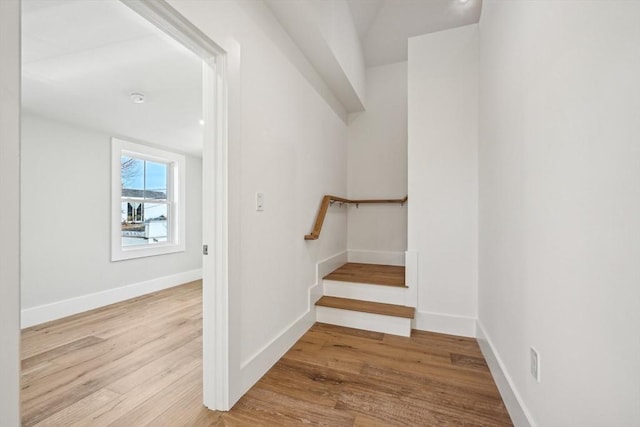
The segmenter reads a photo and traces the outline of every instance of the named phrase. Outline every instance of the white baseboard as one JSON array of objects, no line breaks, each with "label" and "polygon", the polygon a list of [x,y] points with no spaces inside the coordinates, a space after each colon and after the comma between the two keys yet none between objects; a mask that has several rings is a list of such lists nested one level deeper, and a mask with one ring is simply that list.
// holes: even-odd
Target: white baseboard
[{"label": "white baseboard", "polygon": [[292,323],[278,334],[272,340],[241,364],[240,372],[241,380],[241,386],[240,395],[244,395],[249,390],[309,329],[315,322],[315,309],[310,309]]},{"label": "white baseboard", "polygon": [[511,378],[481,322],[477,320],[477,340],[503,400],[513,423],[517,427],[536,427],[531,416],[523,402],[521,397],[514,386]]},{"label": "white baseboard", "polygon": [[471,317],[453,315],[420,311],[416,311],[414,322],[414,328],[420,330],[474,338],[476,335],[476,319]]},{"label": "white baseboard", "polygon": [[405,266],[405,252],[376,251],[364,250],[356,250],[348,249],[348,261],[356,263],[381,264],[386,265]]},{"label": "white baseboard", "polygon": [[407,294],[407,298],[404,305],[415,307],[417,307],[418,301],[417,291],[419,283],[418,272],[418,253],[415,251],[407,251],[405,254],[405,282],[408,287],[409,291]]},{"label": "white baseboard", "polygon": [[321,285],[315,285],[310,288],[309,289],[309,296],[310,306],[314,306],[317,301],[323,296],[323,286]]},{"label": "white baseboard", "polygon": [[279,333],[270,341],[251,356],[241,363],[241,376],[240,395],[246,393],[309,329],[316,321],[315,303],[323,294],[322,278],[347,262],[347,252],[345,251],[319,261],[316,265],[316,282],[308,290],[309,301],[307,309],[304,313]]},{"label": "white baseboard", "polygon": [[346,250],[337,254],[327,258],[318,262],[316,266],[316,280],[315,285],[322,285],[323,276],[324,277],[335,270],[348,262],[348,254]]},{"label": "white baseboard", "polygon": [[21,328],[25,328],[101,307],[186,283],[202,278],[202,269],[196,269],[180,273],[103,291],[38,306],[28,308],[21,310]]}]

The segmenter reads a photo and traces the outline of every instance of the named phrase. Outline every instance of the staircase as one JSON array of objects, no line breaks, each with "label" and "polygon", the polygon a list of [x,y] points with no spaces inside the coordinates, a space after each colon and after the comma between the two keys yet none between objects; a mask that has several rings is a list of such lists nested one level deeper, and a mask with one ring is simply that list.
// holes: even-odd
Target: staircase
[{"label": "staircase", "polygon": [[415,314],[415,308],[406,305],[411,301],[405,279],[405,267],[373,264],[347,263],[323,278],[323,296],[316,303],[316,320],[319,322],[403,336],[410,336],[412,320]]}]

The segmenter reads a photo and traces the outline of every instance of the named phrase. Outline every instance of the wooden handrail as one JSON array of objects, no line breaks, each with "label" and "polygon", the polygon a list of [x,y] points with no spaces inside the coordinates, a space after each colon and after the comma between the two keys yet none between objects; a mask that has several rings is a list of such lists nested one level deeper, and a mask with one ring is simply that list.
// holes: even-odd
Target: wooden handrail
[{"label": "wooden handrail", "polygon": [[408,201],[408,195],[401,199],[361,199],[353,200],[330,195],[325,195],[322,200],[312,232],[304,236],[304,240],[317,240],[319,237],[326,214],[329,206],[336,202],[347,204],[354,204],[357,206],[360,204],[393,204],[397,203],[402,206]]}]

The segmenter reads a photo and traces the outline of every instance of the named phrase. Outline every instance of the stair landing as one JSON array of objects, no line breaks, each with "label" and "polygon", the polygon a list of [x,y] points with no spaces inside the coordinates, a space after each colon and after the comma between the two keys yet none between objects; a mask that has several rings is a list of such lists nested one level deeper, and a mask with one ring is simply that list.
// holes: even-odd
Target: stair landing
[{"label": "stair landing", "polygon": [[410,336],[412,323],[416,309],[405,305],[409,289],[405,283],[405,267],[375,264],[353,263],[348,263],[324,277],[323,286],[323,297],[316,302],[316,318],[317,322],[404,336]]},{"label": "stair landing", "polygon": [[352,263],[348,263],[324,277],[324,279],[329,280],[357,283],[361,283],[381,285],[401,287],[406,287],[405,276],[405,266],[395,266],[374,264]]}]

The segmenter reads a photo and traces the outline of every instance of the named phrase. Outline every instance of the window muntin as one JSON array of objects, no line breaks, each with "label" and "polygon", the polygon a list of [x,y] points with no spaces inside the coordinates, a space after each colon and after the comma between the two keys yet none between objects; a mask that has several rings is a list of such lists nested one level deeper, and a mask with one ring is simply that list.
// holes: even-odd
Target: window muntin
[{"label": "window muntin", "polygon": [[112,143],[112,261],[184,251],[185,220],[184,193],[184,156],[163,150],[113,138]]}]

